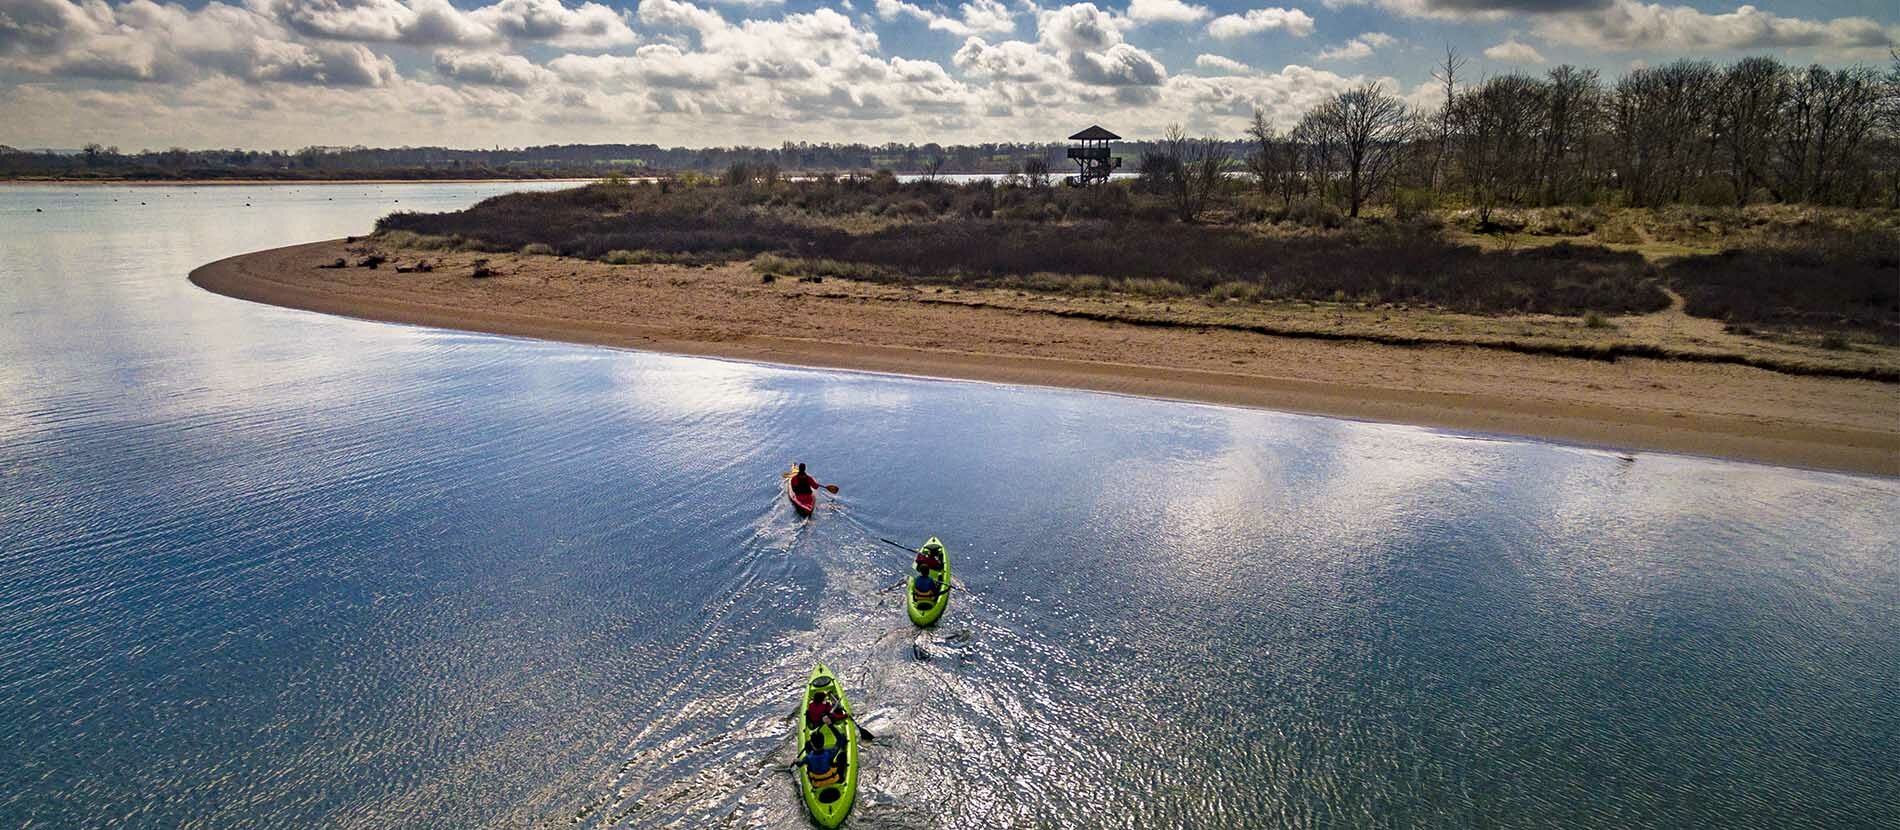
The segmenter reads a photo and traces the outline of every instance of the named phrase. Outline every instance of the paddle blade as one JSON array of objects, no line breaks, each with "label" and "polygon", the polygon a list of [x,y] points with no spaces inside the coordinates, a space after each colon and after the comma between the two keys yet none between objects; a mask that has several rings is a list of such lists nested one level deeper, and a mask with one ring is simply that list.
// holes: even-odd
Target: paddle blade
[{"label": "paddle blade", "polygon": [[825,489],[831,494],[835,494],[839,492],[839,489],[837,485],[825,485]]}]

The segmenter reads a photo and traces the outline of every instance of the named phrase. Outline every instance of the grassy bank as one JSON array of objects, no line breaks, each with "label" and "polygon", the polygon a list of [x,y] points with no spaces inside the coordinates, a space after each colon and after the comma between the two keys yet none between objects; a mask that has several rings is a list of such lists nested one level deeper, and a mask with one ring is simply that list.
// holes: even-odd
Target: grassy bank
[{"label": "grassy bank", "polygon": [[1786,208],[1623,210],[1576,208],[1493,212],[1482,228],[1457,210],[1411,210],[1347,222],[1325,205],[1306,203],[1280,209],[1229,206],[1194,223],[1175,222],[1168,198],[1121,184],[1091,189],[909,182],[882,177],[796,181],[605,183],[565,191],[504,195],[452,214],[392,214],[378,224],[385,237],[412,247],[550,253],[614,263],[711,263],[750,259],[762,274],[1094,296],[1124,294],[1245,304],[1299,301],[1444,310],[1480,315],[1550,314],[1607,327],[1609,318],[1660,311],[1679,293],[1688,314],[1721,321],[1745,335],[1818,338],[1839,345],[1900,342],[1900,221],[1890,212]]}]

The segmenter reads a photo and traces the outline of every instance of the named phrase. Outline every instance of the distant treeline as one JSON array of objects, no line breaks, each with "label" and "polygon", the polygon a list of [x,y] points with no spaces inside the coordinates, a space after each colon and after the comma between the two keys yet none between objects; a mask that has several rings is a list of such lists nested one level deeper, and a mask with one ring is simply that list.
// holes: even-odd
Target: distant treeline
[{"label": "distant treeline", "polygon": [[[1633,70],[1607,85],[1594,70],[1561,65],[1540,76],[1506,74],[1462,84],[1462,59],[1452,50],[1433,73],[1443,91],[1437,107],[1417,112],[1375,84],[1343,93],[1308,111],[1291,132],[1281,133],[1257,113],[1246,160],[1265,198],[1287,204],[1312,196],[1334,202],[1357,216],[1364,203],[1455,199],[1488,215],[1496,206],[1613,205],[1648,207],[1669,204],[1736,206],[1765,202],[1900,207],[1900,52],[1885,73],[1869,67],[1795,67],[1761,56],[1725,65],[1689,60]],[[1171,152],[1142,158],[1143,174],[1180,179],[1168,165],[1222,156],[1229,143],[1210,138],[1181,147],[1178,130]]]},{"label": "distant treeline", "polygon": [[[190,150],[181,148],[130,153],[94,144],[77,153],[27,152],[0,146],[0,178],[200,179],[525,178],[656,175],[688,172],[717,173],[737,164],[772,166],[788,172],[871,172],[882,169],[908,174],[951,173],[1005,173],[1035,158],[1054,164],[1065,158],[1061,143],[992,143],[971,145],[909,144],[813,144],[789,142],[777,148],[665,148],[651,144],[555,145],[509,149],[311,147],[296,151]],[[1127,149],[1137,153],[1143,145],[1132,141]]]}]

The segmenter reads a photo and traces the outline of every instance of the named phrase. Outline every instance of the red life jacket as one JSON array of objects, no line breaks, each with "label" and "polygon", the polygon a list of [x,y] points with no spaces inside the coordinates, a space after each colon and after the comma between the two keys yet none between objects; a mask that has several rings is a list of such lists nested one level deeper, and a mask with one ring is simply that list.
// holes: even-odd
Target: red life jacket
[{"label": "red life jacket", "polygon": [[791,479],[791,488],[793,492],[802,495],[809,494],[813,492],[814,487],[817,483],[813,477],[803,473],[796,473]]}]

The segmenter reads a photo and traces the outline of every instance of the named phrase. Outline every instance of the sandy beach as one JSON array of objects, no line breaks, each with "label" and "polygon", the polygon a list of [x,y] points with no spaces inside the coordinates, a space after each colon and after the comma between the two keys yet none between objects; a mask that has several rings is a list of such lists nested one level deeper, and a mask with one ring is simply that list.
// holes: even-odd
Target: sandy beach
[{"label": "sandy beach", "polygon": [[[1615,336],[1581,331],[1574,321],[1488,318],[1443,319],[1417,313],[1399,320],[1381,310],[1241,310],[1176,301],[1053,297],[1006,290],[962,290],[829,280],[807,284],[784,277],[767,283],[744,263],[713,266],[617,265],[552,257],[395,250],[382,268],[318,268],[341,257],[356,262],[364,244],[333,240],[236,256],[197,268],[189,278],[211,292],[261,303],[368,319],[646,350],[811,366],[1074,388],[1548,439],[1621,449],[1667,451],[1860,473],[1900,475],[1900,385],[1872,380],[1802,376],[1739,365],[1625,357],[1612,361],[1515,352],[1489,344],[1487,327],[1554,338],[1646,337],[1697,344],[1717,343],[1721,325],[1672,312],[1620,321]],[[1349,332],[1449,330],[1429,345],[1393,345]],[[476,257],[488,258],[497,277],[470,278]],[[432,272],[397,273],[393,266],[430,260]]]}]

